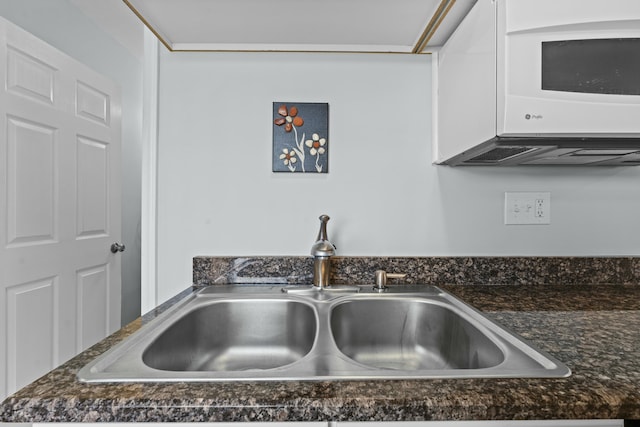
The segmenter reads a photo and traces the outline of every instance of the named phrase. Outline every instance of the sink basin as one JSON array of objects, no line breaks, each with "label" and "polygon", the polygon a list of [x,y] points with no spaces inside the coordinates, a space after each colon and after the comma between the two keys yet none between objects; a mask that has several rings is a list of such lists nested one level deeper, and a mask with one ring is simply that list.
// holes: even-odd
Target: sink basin
[{"label": "sink basin", "polygon": [[188,312],[160,334],[145,350],[142,355],[143,362],[148,366],[155,369],[173,371],[241,371],[253,369],[270,369],[283,366],[299,360],[309,353],[313,345],[317,331],[317,322],[312,307],[301,302],[286,300],[247,300],[243,301],[216,301]]},{"label": "sink basin", "polygon": [[469,321],[451,309],[436,302],[425,300],[405,299],[377,300],[365,299],[344,302],[333,309],[331,315],[331,331],[339,350],[353,360],[366,365],[382,369],[406,370],[481,369],[494,367],[503,362],[506,357],[498,345]]},{"label": "sink basin", "polygon": [[515,377],[566,377],[571,373],[565,365],[502,327],[472,307],[434,286],[398,286],[386,293],[377,293],[369,286],[350,287],[348,292],[343,289],[282,294],[280,286],[210,286],[189,296],[81,369],[77,377],[84,382],[134,382],[304,380],[466,378]]}]

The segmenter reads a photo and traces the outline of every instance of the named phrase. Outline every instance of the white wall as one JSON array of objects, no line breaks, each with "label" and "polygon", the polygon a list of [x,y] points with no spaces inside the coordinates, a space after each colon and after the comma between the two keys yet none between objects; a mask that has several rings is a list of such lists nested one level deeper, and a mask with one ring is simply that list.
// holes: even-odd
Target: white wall
[{"label": "white wall", "polygon": [[[11,21],[98,72],[112,79],[121,87],[122,95],[122,230],[123,242],[127,249],[122,255],[122,323],[126,324],[140,315],[140,281],[141,157],[142,113],[142,60],[134,55],[125,47],[101,29],[68,0],[0,0],[0,15]],[[140,23],[140,35],[142,44],[143,27]]]},{"label": "white wall", "polygon": [[[162,48],[160,71],[158,242],[158,301],[163,301],[191,283],[191,258],[195,255],[307,255],[317,233],[321,212],[332,216],[327,230],[340,255],[450,256],[473,255],[640,255],[640,168],[571,168],[559,167],[505,168],[455,168],[431,165],[431,57],[406,55],[169,53]],[[326,175],[271,173],[272,101],[321,102],[329,102],[330,173]],[[550,191],[552,195],[551,226],[503,226],[504,191]]]}]

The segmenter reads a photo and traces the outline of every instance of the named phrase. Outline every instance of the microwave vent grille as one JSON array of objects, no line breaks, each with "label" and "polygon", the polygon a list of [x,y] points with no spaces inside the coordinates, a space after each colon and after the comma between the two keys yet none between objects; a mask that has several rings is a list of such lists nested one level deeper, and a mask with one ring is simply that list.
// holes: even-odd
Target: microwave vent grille
[{"label": "microwave vent grille", "polygon": [[498,163],[506,160],[532,151],[537,149],[536,147],[518,146],[503,146],[501,147],[496,147],[488,151],[466,161],[466,163]]}]

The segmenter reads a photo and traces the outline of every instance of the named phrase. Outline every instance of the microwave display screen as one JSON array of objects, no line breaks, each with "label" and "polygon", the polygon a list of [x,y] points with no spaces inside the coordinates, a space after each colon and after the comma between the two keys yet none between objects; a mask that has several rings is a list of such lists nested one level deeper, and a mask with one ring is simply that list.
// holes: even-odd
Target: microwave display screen
[{"label": "microwave display screen", "polygon": [[625,95],[640,95],[640,38],[617,38],[613,39],[592,39],[542,42],[542,89],[554,91]]}]

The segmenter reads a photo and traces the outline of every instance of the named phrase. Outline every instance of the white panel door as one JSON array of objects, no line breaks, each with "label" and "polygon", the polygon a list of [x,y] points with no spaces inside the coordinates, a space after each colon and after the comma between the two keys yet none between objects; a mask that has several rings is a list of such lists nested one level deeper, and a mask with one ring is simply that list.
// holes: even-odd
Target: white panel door
[{"label": "white panel door", "polygon": [[0,400],[119,328],[120,324],[120,255],[110,252],[111,243],[120,242],[120,101],[118,88],[110,81],[0,17],[0,193]]}]

